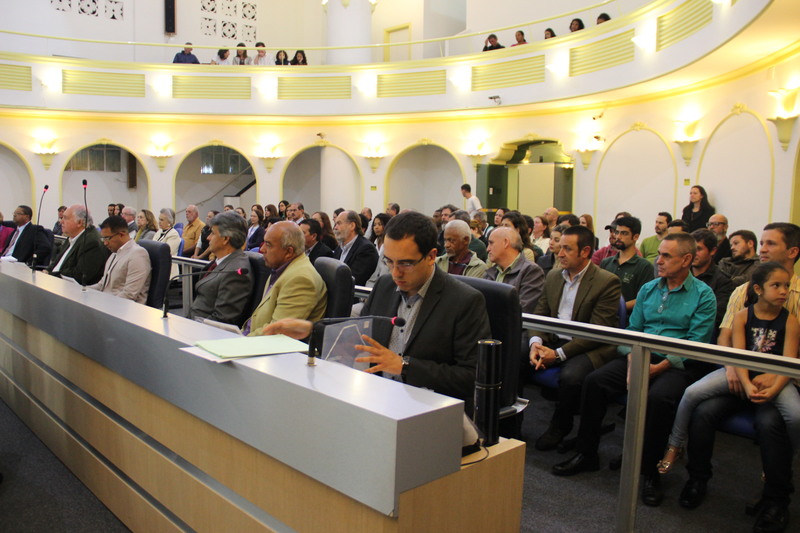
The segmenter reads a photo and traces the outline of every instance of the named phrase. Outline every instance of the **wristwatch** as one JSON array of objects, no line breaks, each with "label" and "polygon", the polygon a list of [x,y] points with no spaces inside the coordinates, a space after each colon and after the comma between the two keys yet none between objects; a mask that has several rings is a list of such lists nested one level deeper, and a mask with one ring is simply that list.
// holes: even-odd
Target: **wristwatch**
[{"label": "wristwatch", "polygon": [[409,366],[410,362],[410,356],[406,355],[405,355],[403,356],[402,357],[402,367],[400,375],[404,383],[406,382],[407,374],[406,374],[408,366]]}]

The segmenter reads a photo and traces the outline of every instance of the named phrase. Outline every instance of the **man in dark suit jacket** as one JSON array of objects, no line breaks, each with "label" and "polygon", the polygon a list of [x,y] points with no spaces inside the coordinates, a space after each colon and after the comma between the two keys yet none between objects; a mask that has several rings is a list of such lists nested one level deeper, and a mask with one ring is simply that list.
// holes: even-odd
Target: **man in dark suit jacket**
[{"label": "man in dark suit jacket", "polygon": [[300,227],[303,232],[305,241],[305,252],[312,265],[318,257],[334,257],[334,252],[328,246],[321,242],[322,234],[321,224],[313,219],[305,219],[300,223]]},{"label": "man in dark suit jacket", "polygon": [[334,232],[340,246],[334,253],[334,258],[340,260],[351,268],[356,285],[365,285],[376,268],[378,261],[378,253],[376,247],[361,235],[362,231],[360,217],[356,212],[351,210],[340,213],[335,219]]},{"label": "man in dark suit jacket", "polygon": [[[582,226],[575,226],[565,230],[561,238],[561,250],[558,255],[562,268],[554,268],[548,275],[545,281],[543,294],[539,300],[534,314],[605,326],[619,326],[620,281],[617,276],[594,265],[591,261],[592,249],[594,237],[588,229]],[[585,339],[577,339],[533,331],[530,342],[530,359],[536,371],[555,366],[561,366],[557,404],[548,429],[536,442],[536,449],[547,450],[557,447],[573,427],[573,418],[580,407],[582,384],[587,375],[615,357],[616,347]]]},{"label": "man in dark suit jacket", "polygon": [[208,265],[208,274],[201,275],[195,286],[195,297],[189,312],[189,318],[207,318],[215,321],[232,324],[239,324],[249,310],[245,309],[251,293],[253,284],[253,275],[249,272],[243,275],[229,274],[220,274],[224,272],[234,272],[240,269],[250,269],[249,259],[241,249],[245,242],[247,234],[247,227],[244,219],[234,212],[224,212],[217,215],[210,221],[211,231],[209,238],[209,248],[217,259]]},{"label": "man in dark suit jacket", "polygon": [[[69,277],[84,285],[90,285],[99,281],[103,275],[105,264],[110,252],[102,243],[100,234],[92,224],[83,205],[73,205],[66,210],[62,219],[62,226],[63,234],[69,238],[69,244],[62,249],[51,261],[48,270],[53,275]],[[87,227],[87,218],[89,223]]]},{"label": "man in dark suit jacket", "polygon": [[31,223],[32,215],[32,209],[25,205],[19,205],[13,213],[13,222],[1,222],[4,226],[14,228],[14,232],[9,236],[5,247],[0,255],[14,257],[17,261],[26,263],[30,262],[35,253],[37,258],[36,265],[46,265],[51,255],[53,245],[52,238],[48,238],[42,227]]}]

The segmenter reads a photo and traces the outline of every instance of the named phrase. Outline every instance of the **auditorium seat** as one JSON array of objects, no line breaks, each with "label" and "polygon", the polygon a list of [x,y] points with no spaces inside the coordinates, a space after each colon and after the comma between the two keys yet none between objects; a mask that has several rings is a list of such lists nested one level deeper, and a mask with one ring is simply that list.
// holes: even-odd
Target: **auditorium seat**
[{"label": "auditorium seat", "polygon": [[150,258],[152,274],[146,305],[159,309],[162,305],[170,276],[172,260],[169,245],[163,242],[141,239],[138,244],[147,251]]},{"label": "auditorium seat", "polygon": [[322,278],[326,285],[327,291],[327,305],[325,318],[344,317],[349,317],[353,303],[354,295],[354,283],[351,271],[349,267],[343,263],[332,258],[324,257],[318,257],[313,265]]},{"label": "auditorium seat", "polygon": [[252,315],[255,309],[260,303],[270,274],[270,270],[266,265],[264,261],[264,256],[260,253],[244,251],[249,261],[251,274],[253,279],[253,288],[249,299],[245,307],[245,311],[238,324],[241,328]]}]

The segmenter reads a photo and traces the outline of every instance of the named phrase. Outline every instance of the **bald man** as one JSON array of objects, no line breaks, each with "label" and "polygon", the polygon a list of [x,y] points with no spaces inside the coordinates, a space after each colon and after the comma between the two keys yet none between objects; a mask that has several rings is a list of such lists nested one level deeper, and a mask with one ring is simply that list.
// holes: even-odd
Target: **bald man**
[{"label": "bald man", "polygon": [[194,205],[188,205],[185,212],[187,223],[183,230],[182,238],[184,239],[184,249],[182,255],[185,257],[192,257],[199,240],[200,236],[205,224],[199,217],[199,209]]},{"label": "bald man", "polygon": [[728,226],[728,219],[724,215],[718,214],[714,214],[710,218],[706,226],[715,236],[717,240],[717,245],[716,252],[714,256],[714,260],[717,264],[723,259],[731,257],[732,253],[730,241],[727,236]]},{"label": "bald man", "polygon": [[522,253],[523,245],[519,232],[512,228],[502,226],[497,228],[490,234],[488,250],[490,261],[494,264],[484,273],[484,278],[514,286],[518,290],[522,312],[533,313],[542,294],[545,276],[541,267],[527,260]]}]

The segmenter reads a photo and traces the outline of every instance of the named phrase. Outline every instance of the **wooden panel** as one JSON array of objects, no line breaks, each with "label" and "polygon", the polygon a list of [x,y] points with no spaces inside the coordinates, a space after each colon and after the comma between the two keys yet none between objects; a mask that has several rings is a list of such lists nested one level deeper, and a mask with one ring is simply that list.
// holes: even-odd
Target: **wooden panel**
[{"label": "wooden panel", "polygon": [[76,94],[106,96],[145,97],[145,74],[134,74],[86,71],[76,70],[62,70],[62,93],[67,94]]},{"label": "wooden panel", "polygon": [[713,4],[708,0],[690,0],[657,18],[657,35],[656,50],[661,50],[686,38],[703,28],[712,21],[713,13]]},{"label": "wooden panel", "polygon": [[589,44],[570,49],[570,77],[606,69],[633,61],[635,48],[632,39],[634,35],[634,30],[630,30]]},{"label": "wooden panel", "polygon": [[247,77],[207,76],[181,76],[177,75],[172,77],[173,98],[192,99],[243,99],[247,100],[251,98],[252,84],[251,78]]},{"label": "wooden panel", "polygon": [[0,67],[0,89],[28,91],[32,91],[32,70],[29,66],[1,64]]},{"label": "wooden panel", "polygon": [[472,90],[477,91],[545,82],[544,55],[528,58],[472,67]]},{"label": "wooden panel", "polygon": [[383,97],[437,95],[446,93],[446,70],[431,71],[378,75],[377,86],[377,97]]},{"label": "wooden panel", "polygon": [[278,78],[278,99],[287,100],[345,99],[351,99],[352,86],[350,76],[328,76],[326,77],[282,77]]}]

